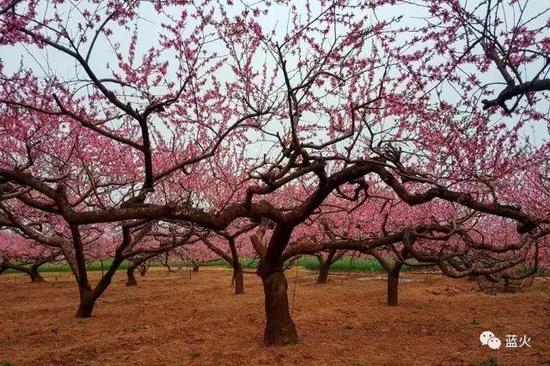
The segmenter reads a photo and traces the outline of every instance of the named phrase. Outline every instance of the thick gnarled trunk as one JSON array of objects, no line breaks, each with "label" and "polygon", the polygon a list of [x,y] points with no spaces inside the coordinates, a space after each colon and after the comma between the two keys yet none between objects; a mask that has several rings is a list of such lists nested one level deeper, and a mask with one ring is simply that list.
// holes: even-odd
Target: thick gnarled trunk
[{"label": "thick gnarled trunk", "polygon": [[264,289],[265,299],[266,326],[264,334],[264,342],[265,346],[280,345],[298,344],[298,337],[295,326],[290,314],[288,301],[287,288],[287,282],[283,271],[279,270],[266,274],[261,275]]}]

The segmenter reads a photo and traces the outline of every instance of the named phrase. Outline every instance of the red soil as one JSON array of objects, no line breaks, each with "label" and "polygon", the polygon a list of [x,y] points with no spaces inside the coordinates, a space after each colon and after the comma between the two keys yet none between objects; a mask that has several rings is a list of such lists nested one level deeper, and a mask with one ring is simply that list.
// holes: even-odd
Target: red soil
[{"label": "red soil", "polygon": [[[190,275],[185,269],[172,274],[162,270],[152,270],[143,278],[138,277],[139,287],[125,287],[124,273],[119,273],[111,286],[97,304],[92,319],[78,319],[74,317],[77,307],[78,292],[72,274],[45,274],[46,283],[32,284],[22,275],[4,275],[0,277],[0,363],[9,362],[13,365],[340,365],[475,365],[490,357],[496,357],[500,365],[550,365],[550,279],[536,279],[534,286],[521,293],[492,295],[477,292],[474,283],[463,280],[453,280],[433,275],[405,274],[400,287],[400,306],[392,307],[385,306],[385,283],[379,276],[361,277],[331,274],[328,284],[317,286],[313,272],[291,270],[287,273],[290,301],[301,342],[295,346],[266,348],[261,344],[264,323],[262,287],[259,279],[252,274],[245,277],[246,294],[238,296],[232,294],[230,270],[202,267],[200,272]],[[494,350],[481,346],[478,338],[483,330],[490,330],[503,341],[501,350]],[[505,347],[505,334],[529,335],[531,346],[514,349]],[[93,273],[91,278],[97,280],[98,273]]]}]

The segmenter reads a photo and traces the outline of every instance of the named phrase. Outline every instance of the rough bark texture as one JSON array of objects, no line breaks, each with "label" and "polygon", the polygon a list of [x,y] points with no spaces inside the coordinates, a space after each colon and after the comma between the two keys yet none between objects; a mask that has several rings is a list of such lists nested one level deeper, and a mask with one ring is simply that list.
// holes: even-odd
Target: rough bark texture
[{"label": "rough bark texture", "polygon": [[80,302],[79,308],[75,317],[84,318],[91,317],[96,300],[100,297],[109,285],[114,275],[122,262],[122,258],[118,252],[114,258],[113,262],[106,273],[98,282],[94,289],[89,286],[79,282]]},{"label": "rough bark texture", "polygon": [[231,255],[231,263],[233,267],[233,278],[235,282],[235,294],[244,294],[244,284],[243,271],[242,266],[239,260],[238,252],[236,246],[235,241],[236,240],[232,237],[228,239]]},{"label": "rough bark texture", "polygon": [[298,344],[298,337],[294,323],[292,320],[289,309],[287,291],[287,282],[283,271],[277,271],[262,275],[262,280],[264,288],[265,300],[266,324],[264,335],[264,342],[265,346],[280,345]]},{"label": "rough bark texture", "polygon": [[74,257],[75,257],[77,273],[75,274],[78,282],[80,297],[80,304],[76,314],[76,318],[86,318],[91,316],[95,302],[93,291],[89,284],[87,273],[85,256],[83,250],[82,242],[79,229],[75,224],[70,226],[73,239]]},{"label": "rough bark texture", "polygon": [[244,294],[244,285],[243,270],[241,265],[237,264],[233,269],[233,275],[235,283],[235,294]]},{"label": "rough bark texture", "polygon": [[402,264],[397,262],[392,269],[388,271],[387,294],[387,302],[389,306],[398,306],[398,291],[399,277],[400,271]]},{"label": "rough bark texture", "polygon": [[80,289],[80,304],[76,316],[78,318],[87,318],[91,317],[95,303],[96,299],[91,289]]},{"label": "rough bark texture", "polygon": [[193,264],[193,268],[192,271],[195,272],[199,272],[199,265],[197,264]]},{"label": "rough bark texture", "polygon": [[31,267],[29,273],[30,278],[31,276],[31,282],[34,283],[38,283],[45,282],[44,278],[42,277],[38,271],[38,267]]},{"label": "rough bark texture", "polygon": [[135,275],[135,271],[136,267],[130,266],[127,270],[127,279],[126,286],[137,286],[137,283]]},{"label": "rough bark texture", "polygon": [[319,274],[318,273],[317,283],[319,284],[323,284],[327,283],[328,279],[329,269],[329,265],[320,261]]}]

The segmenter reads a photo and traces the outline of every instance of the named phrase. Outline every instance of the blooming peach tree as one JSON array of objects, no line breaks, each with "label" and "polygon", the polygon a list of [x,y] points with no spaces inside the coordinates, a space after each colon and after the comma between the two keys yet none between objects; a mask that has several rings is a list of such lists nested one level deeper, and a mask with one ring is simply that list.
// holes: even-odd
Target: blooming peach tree
[{"label": "blooming peach tree", "polygon": [[[497,216],[516,227],[519,242],[530,241],[547,232],[548,212],[525,204],[520,192],[530,188],[523,178],[529,166],[547,180],[548,139],[542,123],[548,120],[547,37],[548,22],[530,1],[483,1],[476,7],[456,1],[423,0],[415,3],[392,0],[291,2],[287,0],[259,1],[250,4],[230,1],[86,1],[76,4],[68,1],[2,0],[0,4],[0,49],[11,56],[0,61],[0,200],[3,215],[21,231],[28,224],[20,214],[29,210],[32,218],[46,216],[62,227],[73,254],[81,301],[79,316],[90,316],[95,302],[130,249],[147,237],[154,226],[178,225],[187,229],[222,232],[239,219],[261,225],[255,235],[262,236],[258,274],[264,286],[266,322],[264,341],[268,346],[297,343],[298,335],[289,310],[283,262],[298,252],[319,252],[319,245],[289,245],[294,232],[325,209],[324,203],[337,198],[363,205],[383,186],[397,203],[422,210],[431,205],[452,206],[453,219],[438,211],[429,223],[416,221],[393,229],[392,234],[335,241],[333,249],[360,250],[401,242],[414,252],[421,242],[445,243],[460,231],[455,224],[467,218]],[[86,274],[85,234],[111,225],[118,238],[110,267],[99,288],[92,289]],[[449,274],[469,272],[464,262],[444,260]],[[524,15],[509,27],[511,14],[519,10]],[[537,131],[537,138],[527,136],[530,130]]]}]

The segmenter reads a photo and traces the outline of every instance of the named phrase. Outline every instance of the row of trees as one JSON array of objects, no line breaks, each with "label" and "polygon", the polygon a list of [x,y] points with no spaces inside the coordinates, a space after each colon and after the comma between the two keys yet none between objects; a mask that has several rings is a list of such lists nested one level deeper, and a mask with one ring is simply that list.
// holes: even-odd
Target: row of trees
[{"label": "row of trees", "polygon": [[[130,259],[136,266],[160,254],[197,253],[207,247],[233,266],[237,293],[243,291],[239,250],[253,250],[260,260],[257,272],[264,286],[266,322],[264,340],[267,345],[293,344],[299,340],[288,307],[285,263],[302,254],[318,254],[325,267],[344,251],[355,251],[377,257],[389,273],[390,304],[396,302],[398,268],[410,258],[434,264],[451,277],[484,275],[495,280],[526,275],[517,269],[527,264],[534,272],[548,257],[549,207],[548,72],[550,68],[547,11],[528,1],[485,0],[473,5],[456,1],[424,0],[414,3],[391,0],[290,2],[285,0],[257,1],[252,4],[214,1],[89,1],[77,4],[65,1],[1,0],[0,5],[0,47],[9,58],[0,61],[0,225],[10,238],[15,235],[69,263],[80,291],[80,306],[76,316],[88,317],[122,262]],[[111,264],[96,285],[89,282],[86,263],[100,256]]]}]

